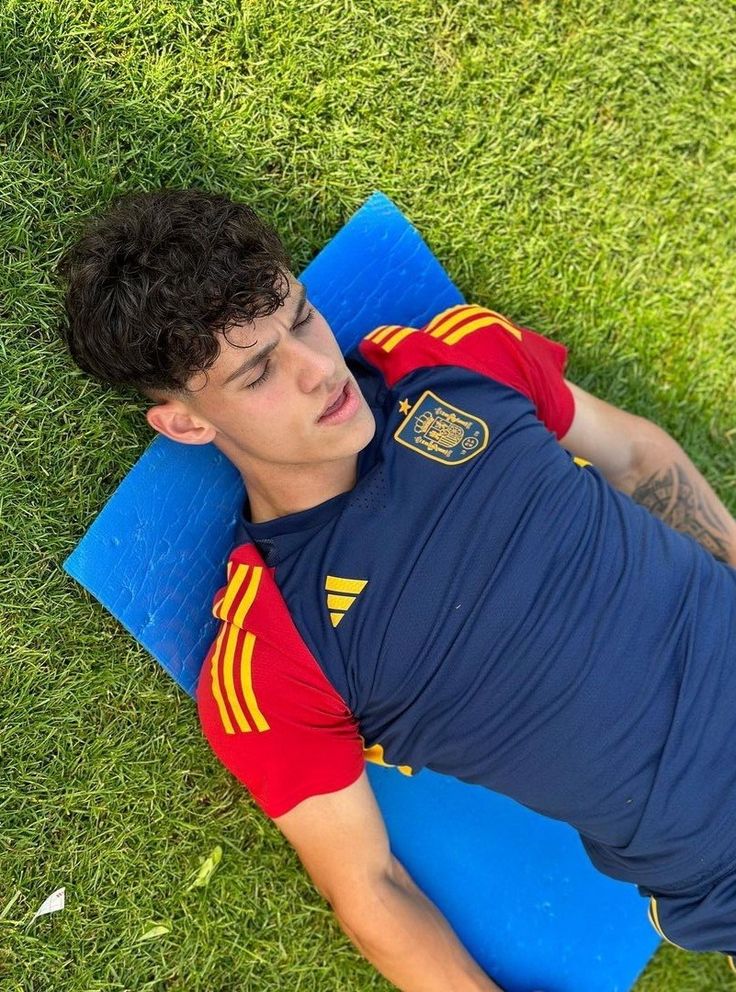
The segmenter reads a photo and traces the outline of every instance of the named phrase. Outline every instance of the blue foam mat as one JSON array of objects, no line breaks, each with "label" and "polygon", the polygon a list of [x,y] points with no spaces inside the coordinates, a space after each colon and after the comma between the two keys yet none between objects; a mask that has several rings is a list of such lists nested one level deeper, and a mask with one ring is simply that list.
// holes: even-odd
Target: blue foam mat
[{"label": "blue foam mat", "polygon": [[[372,765],[367,768],[397,856],[444,913],[473,956],[510,992],[622,992],[629,989],[659,941],[646,920],[645,904],[634,888],[599,875],[588,862],[576,833],[566,825],[542,818],[504,797],[426,770],[412,778]],[[224,565],[235,539],[236,521],[245,492],[237,469],[211,445],[187,447],[157,436],[112,496],[63,567],[107,608],[191,696],[194,692],[199,669],[218,627],[210,612],[212,597],[224,580]],[[386,197],[376,192],[301,274],[312,302],[324,313],[344,352],[377,324],[402,323],[416,326],[463,298],[414,228]]]}]

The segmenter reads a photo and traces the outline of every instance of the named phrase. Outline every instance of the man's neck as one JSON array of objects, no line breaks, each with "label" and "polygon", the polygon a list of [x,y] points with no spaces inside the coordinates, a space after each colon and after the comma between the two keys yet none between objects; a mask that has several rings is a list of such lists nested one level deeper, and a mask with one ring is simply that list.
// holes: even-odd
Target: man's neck
[{"label": "man's neck", "polygon": [[261,523],[317,506],[339,494],[351,490],[356,485],[358,455],[354,454],[343,460],[311,465],[268,466],[267,475],[241,472],[247,492],[250,509],[250,519],[252,523]]}]

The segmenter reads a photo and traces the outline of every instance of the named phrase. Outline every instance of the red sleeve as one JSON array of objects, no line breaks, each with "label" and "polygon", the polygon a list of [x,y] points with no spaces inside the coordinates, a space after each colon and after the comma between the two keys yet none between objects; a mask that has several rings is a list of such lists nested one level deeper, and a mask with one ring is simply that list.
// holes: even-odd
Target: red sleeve
[{"label": "red sleeve", "polygon": [[219,632],[206,657],[197,686],[198,711],[203,732],[213,750],[227,768],[248,788],[256,802],[270,818],[282,815],[308,797],[339,790],[355,782],[364,767],[363,744],[356,722],[341,697],[328,681],[296,629],[276,583],[253,544],[240,546],[229,556],[227,585],[216,594],[212,613],[221,620]]},{"label": "red sleeve", "polygon": [[412,370],[426,365],[456,365],[473,369],[526,395],[534,405],[539,418],[560,439],[570,428],[574,414],[574,398],[563,377],[568,353],[565,346],[515,324],[501,315],[479,306],[461,305],[442,312],[420,329],[389,325],[377,328],[360,341],[359,350],[362,355],[380,368],[390,386]]}]

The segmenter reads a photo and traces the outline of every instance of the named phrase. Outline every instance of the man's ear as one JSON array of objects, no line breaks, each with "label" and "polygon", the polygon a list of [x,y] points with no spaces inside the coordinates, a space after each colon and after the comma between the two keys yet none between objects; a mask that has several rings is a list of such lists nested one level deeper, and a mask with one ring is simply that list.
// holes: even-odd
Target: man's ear
[{"label": "man's ear", "polygon": [[203,444],[211,442],[215,438],[217,432],[215,428],[204,420],[199,418],[180,403],[175,400],[166,400],[146,410],[146,418],[150,426],[159,433],[179,443],[190,444]]}]

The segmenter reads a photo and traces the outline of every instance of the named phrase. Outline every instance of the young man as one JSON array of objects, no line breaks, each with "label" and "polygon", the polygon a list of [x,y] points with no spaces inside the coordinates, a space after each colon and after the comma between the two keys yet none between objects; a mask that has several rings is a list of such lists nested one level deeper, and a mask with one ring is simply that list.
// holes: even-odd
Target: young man
[{"label": "young man", "polygon": [[650,919],[668,940],[695,949],[736,952],[736,757],[732,731],[736,678],[736,523],[679,446],[653,423],[611,407],[564,379],[566,348],[479,306],[451,308],[422,328],[378,327],[344,358],[329,327],[293,276],[279,238],[246,207],[190,190],[130,197],[90,229],[65,257],[67,344],[78,365],[103,382],[136,387],[153,403],[146,415],[153,429],[183,444],[214,443],[240,471],[247,491],[240,532],[212,608],[221,625],[198,680],[198,708],[210,746],[285,834],[355,945],[401,990],[496,990],[392,854],[363,766],[366,758],[416,773],[423,765],[494,789],[576,827],[592,860],[604,873],[636,883],[650,901]]}]

